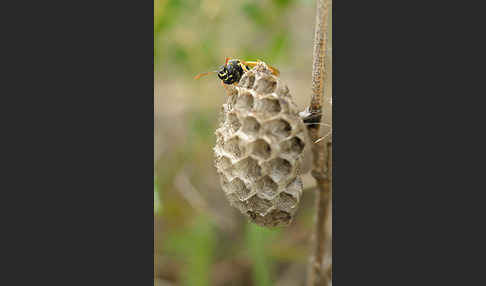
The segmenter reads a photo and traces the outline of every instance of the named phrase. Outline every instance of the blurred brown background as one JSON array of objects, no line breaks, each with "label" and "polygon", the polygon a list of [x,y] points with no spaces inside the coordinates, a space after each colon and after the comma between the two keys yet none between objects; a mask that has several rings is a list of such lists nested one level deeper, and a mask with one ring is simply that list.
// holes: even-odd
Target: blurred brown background
[{"label": "blurred brown background", "polygon": [[[247,60],[261,60],[280,69],[282,80],[287,84],[294,99],[300,108],[304,109],[310,98],[315,11],[315,2],[310,0],[238,1],[206,0],[154,0],[155,119],[154,230],[154,284],[160,285],[304,285],[310,248],[310,237],[313,229],[314,193],[306,191],[293,224],[287,228],[265,229],[248,223],[238,211],[230,206],[221,190],[213,161],[214,131],[217,126],[220,108],[226,96],[219,80],[215,74],[194,81],[193,76],[202,72],[215,70],[224,63],[225,56]],[[313,187],[313,179],[308,175],[304,175],[304,188]],[[323,134],[330,130],[323,128]]]}]

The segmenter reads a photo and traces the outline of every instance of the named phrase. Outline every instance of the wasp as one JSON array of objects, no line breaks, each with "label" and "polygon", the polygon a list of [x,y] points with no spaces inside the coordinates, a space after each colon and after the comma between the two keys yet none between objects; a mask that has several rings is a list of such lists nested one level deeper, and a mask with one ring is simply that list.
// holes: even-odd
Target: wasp
[{"label": "wasp", "polygon": [[[195,76],[195,79],[199,79],[200,77],[205,76],[211,73],[217,73],[218,77],[222,80],[222,83],[227,85],[234,84],[236,85],[244,74],[245,73],[257,65],[259,61],[245,61],[237,59],[226,58],[225,63],[219,70],[199,74]],[[272,73],[277,76],[280,74],[279,70],[274,67],[269,66]]]}]

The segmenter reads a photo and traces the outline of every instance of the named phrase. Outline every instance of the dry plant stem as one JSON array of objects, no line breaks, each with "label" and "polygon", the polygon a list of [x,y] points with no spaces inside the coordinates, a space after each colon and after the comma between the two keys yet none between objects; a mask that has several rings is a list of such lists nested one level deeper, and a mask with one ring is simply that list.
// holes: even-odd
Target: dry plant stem
[{"label": "dry plant stem", "polygon": [[[331,235],[327,232],[326,223],[328,220],[331,194],[330,185],[331,174],[327,171],[332,169],[330,152],[332,151],[332,139],[330,140],[322,140],[312,145],[313,150],[313,164],[312,175],[315,179],[317,188],[316,205],[316,222],[314,240],[315,245],[313,258],[311,260],[308,285],[330,285],[332,264],[331,259]],[[328,36],[327,32],[328,28],[329,4],[327,0],[317,0],[317,5],[313,61],[312,84],[312,96],[309,111],[313,114],[322,114],[323,112],[331,112],[330,100],[329,104],[323,105],[325,95],[323,94],[327,77],[326,72],[325,59]],[[320,124],[314,124],[308,126],[309,136],[314,143],[319,139],[319,134]],[[322,118],[319,116],[318,121],[320,122]]]}]

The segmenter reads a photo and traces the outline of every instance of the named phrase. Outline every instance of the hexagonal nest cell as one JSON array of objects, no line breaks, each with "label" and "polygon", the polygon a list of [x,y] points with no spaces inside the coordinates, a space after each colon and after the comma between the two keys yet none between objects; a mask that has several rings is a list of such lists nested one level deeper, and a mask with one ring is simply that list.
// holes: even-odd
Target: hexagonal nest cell
[{"label": "hexagonal nest cell", "polygon": [[251,137],[257,137],[260,129],[260,124],[255,117],[249,116],[243,120],[243,124],[242,131],[243,132],[248,136]]},{"label": "hexagonal nest cell", "polygon": [[286,137],[290,136],[292,130],[291,126],[286,120],[282,119],[278,119],[270,121],[265,125],[267,132],[266,132],[270,137],[274,137],[276,141],[279,140],[285,139]]},{"label": "hexagonal nest cell", "polygon": [[256,194],[249,199],[248,200],[248,207],[253,211],[257,213],[262,215],[266,213],[273,205],[272,204],[269,200],[260,198]]},{"label": "hexagonal nest cell", "polygon": [[269,176],[271,177],[273,181],[278,182],[282,181],[283,180],[288,177],[292,170],[292,166],[289,161],[281,158],[275,158],[268,162],[270,168],[269,172]]},{"label": "hexagonal nest cell", "polygon": [[249,111],[250,110],[253,108],[254,100],[253,95],[249,92],[244,92],[240,94],[239,94],[237,98],[235,106],[237,109]]},{"label": "hexagonal nest cell", "polygon": [[276,99],[268,98],[264,98],[259,100],[255,103],[255,111],[261,113],[267,117],[270,116],[274,116],[278,114],[281,110],[280,102]]},{"label": "hexagonal nest cell", "polygon": [[285,191],[285,192],[290,194],[295,197],[299,198],[302,192],[303,188],[303,183],[301,178],[300,177],[296,177],[293,181],[286,186]]},{"label": "hexagonal nest cell", "polygon": [[277,85],[277,81],[275,77],[270,75],[266,75],[257,80],[257,81],[255,85],[255,89],[258,93],[267,94],[274,92]]},{"label": "hexagonal nest cell", "polygon": [[289,139],[284,141],[280,144],[282,153],[285,153],[293,155],[297,155],[301,154],[304,149],[305,145],[305,144],[300,138],[296,137],[293,137]]},{"label": "hexagonal nest cell", "polygon": [[233,138],[224,143],[223,148],[224,150],[236,158],[240,158],[244,155],[245,151],[245,150],[244,146],[240,146],[240,141],[239,137],[233,137]]},{"label": "hexagonal nest cell", "polygon": [[238,131],[241,126],[241,124],[236,114],[234,113],[228,113],[226,120],[227,124],[228,124],[231,131],[236,132]]},{"label": "hexagonal nest cell", "polygon": [[238,177],[248,182],[255,181],[259,179],[259,178],[262,174],[261,168],[256,160],[250,157],[248,157],[236,163],[234,167],[235,172]]},{"label": "hexagonal nest cell", "polygon": [[230,183],[230,187],[228,188],[231,188],[232,192],[234,192],[240,200],[246,200],[251,192],[246,186],[244,182],[240,179],[238,178],[234,178]]},{"label": "hexagonal nest cell", "polygon": [[219,169],[224,170],[228,169],[232,167],[231,160],[228,158],[224,156],[220,156],[222,157],[218,157],[215,159],[215,163],[218,168]]},{"label": "hexagonal nest cell", "polygon": [[264,159],[268,159],[271,155],[272,150],[270,146],[265,140],[261,139],[258,139],[253,142],[252,142],[250,146],[252,154],[259,158]]},{"label": "hexagonal nest cell", "polygon": [[285,85],[280,84],[279,86],[277,83],[277,89],[278,90],[274,91],[282,97],[290,96],[289,92],[290,92],[287,86]]},{"label": "hexagonal nest cell", "polygon": [[278,204],[279,208],[280,209],[290,211],[297,203],[298,202],[296,198],[295,198],[291,195],[284,192],[283,192],[279,194]]},{"label": "hexagonal nest cell", "polygon": [[255,77],[254,73],[250,71],[250,72],[245,73],[241,79],[240,78],[239,86],[250,89],[253,88],[254,83],[255,81]]},{"label": "hexagonal nest cell", "polygon": [[247,211],[247,215],[250,217],[251,221],[258,225],[263,226],[269,226],[274,227],[276,226],[287,225],[291,222],[291,218],[292,218],[291,214],[287,212],[279,210],[273,210],[264,216],[261,216],[256,213],[251,211]]},{"label": "hexagonal nest cell", "polygon": [[271,199],[276,195],[278,190],[278,185],[268,176],[266,176],[256,182],[256,188],[258,189],[258,193],[262,195],[262,197],[267,197],[265,198]]}]

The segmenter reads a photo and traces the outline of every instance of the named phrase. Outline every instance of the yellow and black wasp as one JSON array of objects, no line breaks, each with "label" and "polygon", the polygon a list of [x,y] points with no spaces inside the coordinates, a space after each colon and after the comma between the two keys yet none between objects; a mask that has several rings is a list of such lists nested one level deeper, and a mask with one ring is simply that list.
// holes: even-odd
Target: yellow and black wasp
[{"label": "yellow and black wasp", "polygon": [[[195,79],[198,79],[203,76],[207,75],[211,73],[217,73],[218,77],[221,79],[223,84],[237,84],[240,80],[244,73],[248,71],[253,67],[255,67],[258,63],[258,61],[245,61],[237,59],[226,58],[225,63],[218,71],[213,71],[199,74],[195,76]],[[274,67],[268,66],[274,75],[278,76],[281,73]]]}]

